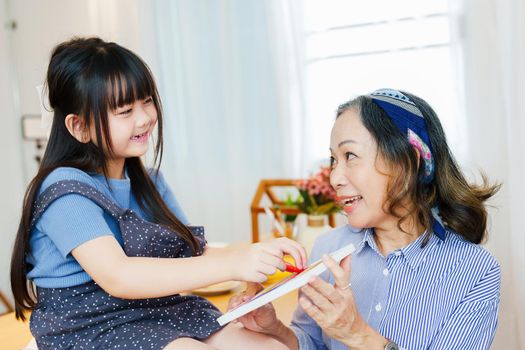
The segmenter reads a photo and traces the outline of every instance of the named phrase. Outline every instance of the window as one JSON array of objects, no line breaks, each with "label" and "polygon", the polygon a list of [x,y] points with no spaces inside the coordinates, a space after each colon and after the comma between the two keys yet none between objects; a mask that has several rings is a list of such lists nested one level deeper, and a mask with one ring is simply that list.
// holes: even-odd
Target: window
[{"label": "window", "polygon": [[378,88],[387,87],[413,92],[428,101],[437,112],[445,129],[452,148],[458,148],[460,127],[458,119],[458,95],[451,56],[448,0],[401,0],[397,1],[379,0],[356,1],[344,0],[303,0],[303,13],[305,64],[307,120],[305,124],[307,139],[305,152],[312,162],[327,158],[328,154],[330,130],[338,105],[357,95],[370,92]]}]

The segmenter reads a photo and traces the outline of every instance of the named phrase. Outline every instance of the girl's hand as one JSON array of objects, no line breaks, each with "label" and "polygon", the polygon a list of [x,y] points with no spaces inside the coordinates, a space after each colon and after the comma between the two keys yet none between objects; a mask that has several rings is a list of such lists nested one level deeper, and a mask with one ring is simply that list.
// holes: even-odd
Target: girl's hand
[{"label": "girl's hand", "polygon": [[[259,333],[272,334],[275,332],[276,327],[281,321],[277,318],[275,310],[272,304],[269,303],[237,319],[232,322],[240,322],[245,328]],[[247,285],[247,289],[241,294],[235,296],[230,299],[228,307],[228,311],[247,301],[250,299],[261,290],[264,288],[260,283],[248,283]]]},{"label": "girl's hand", "polygon": [[227,258],[228,263],[228,267],[232,273],[232,279],[250,282],[263,282],[267,280],[267,276],[275,273],[278,269],[284,272],[285,266],[283,259],[284,255],[288,254],[292,256],[298,268],[303,268],[307,262],[306,253],[303,247],[296,242],[287,238],[279,238],[267,242],[255,243],[247,247],[245,246],[229,250]]},{"label": "girl's hand", "polygon": [[300,305],[304,310],[323,330],[327,335],[342,342],[354,349],[372,349],[384,347],[386,340],[378,333],[365,323],[359,314],[356,307],[352,291],[349,283],[350,275],[350,264],[351,256],[346,257],[339,265],[330,257],[326,255],[322,257],[323,262],[332,273],[335,279],[335,284],[331,285],[317,276],[311,279],[309,283],[300,289],[304,294],[299,300]]}]

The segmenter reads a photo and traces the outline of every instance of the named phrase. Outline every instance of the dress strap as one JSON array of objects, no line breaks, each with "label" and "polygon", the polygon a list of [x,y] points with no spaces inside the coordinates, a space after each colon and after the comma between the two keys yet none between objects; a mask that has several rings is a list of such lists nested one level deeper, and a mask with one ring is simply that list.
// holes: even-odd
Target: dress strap
[{"label": "dress strap", "polygon": [[[77,194],[85,197],[93,201],[117,220],[123,240],[125,253],[129,256],[157,257],[172,258],[193,256],[193,252],[189,245],[181,238],[180,234],[162,225],[144,220],[130,209],[122,209],[97,189],[85,183],[75,180],[61,180],[46,188],[38,197],[33,208],[33,216],[31,222],[31,229],[48,207],[57,199],[68,194]],[[203,251],[206,244],[203,226],[188,226]]]},{"label": "dress strap", "polygon": [[40,194],[35,202],[33,209],[33,216],[31,222],[31,228],[33,227],[48,207],[56,200],[68,194],[79,194],[93,201],[117,220],[124,214],[126,210],[119,207],[115,203],[94,187],[83,182],[75,180],[61,180],[51,185]]}]

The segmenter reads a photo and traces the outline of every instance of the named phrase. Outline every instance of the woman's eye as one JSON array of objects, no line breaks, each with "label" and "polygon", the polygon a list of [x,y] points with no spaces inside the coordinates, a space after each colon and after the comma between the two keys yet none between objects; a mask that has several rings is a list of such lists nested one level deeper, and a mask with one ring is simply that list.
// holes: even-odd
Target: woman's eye
[{"label": "woman's eye", "polygon": [[356,155],[354,153],[350,152],[346,152],[345,155],[346,160],[350,160],[356,157]]},{"label": "woman's eye", "polygon": [[144,104],[148,104],[153,102],[153,101],[152,97],[149,97],[144,100]]},{"label": "woman's eye", "polygon": [[334,157],[331,156],[329,160],[330,164],[330,168],[333,169],[335,165],[336,161]]}]

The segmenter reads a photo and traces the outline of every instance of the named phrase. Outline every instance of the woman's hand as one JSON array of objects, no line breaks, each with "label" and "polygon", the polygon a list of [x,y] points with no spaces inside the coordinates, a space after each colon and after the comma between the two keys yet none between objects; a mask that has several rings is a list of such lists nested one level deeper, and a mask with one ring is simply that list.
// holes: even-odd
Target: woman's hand
[{"label": "woman's hand", "polygon": [[[298,341],[293,331],[282,323],[277,317],[273,304],[269,303],[239,318],[232,322],[239,322],[246,328],[252,331],[269,335],[287,346],[290,350],[299,350],[299,346]],[[264,287],[258,283],[248,283],[247,289],[242,294],[234,296],[229,303],[228,310],[230,310],[242,303],[250,299]]]},{"label": "woman's hand", "polygon": [[[240,322],[245,328],[259,333],[272,334],[276,333],[277,326],[281,321],[277,318],[275,310],[271,303],[268,303],[263,306],[235,320],[234,322]],[[264,287],[258,283],[248,283],[247,288],[243,293],[235,296],[230,299],[228,307],[228,311],[249,300]]]},{"label": "woman's hand", "polygon": [[353,349],[383,349],[387,341],[383,337],[364,322],[357,310],[355,302],[349,281],[350,277],[350,266],[351,256],[346,257],[339,265],[330,257],[326,255],[322,258],[323,262],[332,273],[335,279],[335,284],[331,285],[317,276],[311,279],[309,283],[300,289],[304,295],[298,300],[303,309],[323,330],[327,335],[347,345]]},{"label": "woman's hand", "polygon": [[296,242],[287,238],[280,238],[265,242],[257,243],[246,246],[229,249],[226,255],[227,264],[232,274],[232,279],[250,282],[263,282],[267,280],[267,276],[275,273],[278,269],[284,272],[285,266],[283,259],[285,254],[291,254],[298,268],[303,268],[307,262],[306,253],[303,247]]}]

